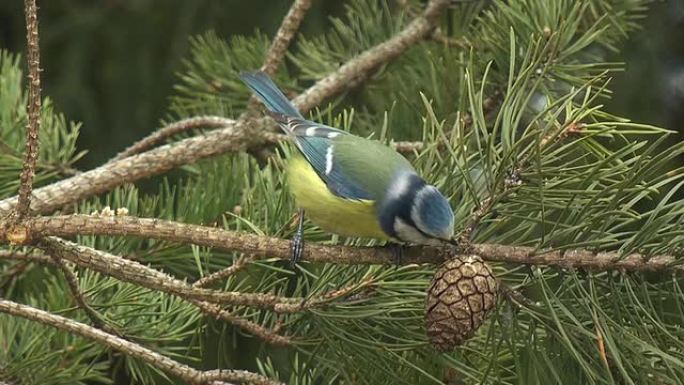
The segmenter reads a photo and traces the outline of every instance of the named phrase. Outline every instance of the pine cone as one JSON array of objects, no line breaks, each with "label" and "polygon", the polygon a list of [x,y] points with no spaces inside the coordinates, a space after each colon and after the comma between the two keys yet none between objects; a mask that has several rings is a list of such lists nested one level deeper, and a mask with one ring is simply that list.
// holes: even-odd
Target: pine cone
[{"label": "pine cone", "polygon": [[446,262],[436,271],[427,294],[426,307],[426,331],[431,342],[439,351],[448,351],[461,344],[474,335],[485,319],[487,312],[495,307],[497,300],[498,282],[494,277],[491,269],[478,255],[472,255],[465,257],[457,257]]}]

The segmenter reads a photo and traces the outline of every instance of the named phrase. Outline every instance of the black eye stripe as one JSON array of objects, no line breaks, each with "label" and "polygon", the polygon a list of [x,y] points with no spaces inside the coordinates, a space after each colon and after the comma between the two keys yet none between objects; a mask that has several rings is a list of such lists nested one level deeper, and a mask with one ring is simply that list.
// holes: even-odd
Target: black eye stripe
[{"label": "black eye stripe", "polygon": [[427,238],[433,238],[433,236],[429,235],[420,229],[415,223],[411,217],[410,219],[410,214],[408,218],[398,217],[401,219],[407,224],[409,225],[423,236]]},{"label": "black eye stripe", "polygon": [[391,190],[387,191],[385,199],[379,203],[377,210],[379,223],[384,232],[390,236],[396,238],[397,234],[394,228],[395,219],[399,218],[406,223],[411,226],[424,235],[426,234],[416,227],[415,223],[411,217],[411,209],[416,195],[427,183],[416,174],[412,174],[407,177],[409,177],[408,187],[398,196],[392,194]]}]

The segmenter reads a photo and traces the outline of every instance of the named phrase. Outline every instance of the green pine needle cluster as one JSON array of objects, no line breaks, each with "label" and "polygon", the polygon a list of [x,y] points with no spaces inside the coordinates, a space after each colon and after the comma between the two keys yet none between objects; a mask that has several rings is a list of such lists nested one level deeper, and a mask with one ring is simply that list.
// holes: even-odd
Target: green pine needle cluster
[{"label": "green pine needle cluster", "polygon": [[[483,201],[494,196],[495,204],[473,234],[474,241],[558,249],[579,248],[627,253],[680,255],[683,244],[682,145],[671,138],[668,130],[632,122],[604,111],[602,104],[610,95],[610,73],[622,67],[606,61],[609,52],[618,50],[645,10],[646,0],[455,1],[440,32],[460,42],[457,47],[438,40],[424,42],[376,72],[364,86],[331,100],[311,115],[316,120],[381,140],[422,140],[427,146],[409,157],[420,173],[449,197],[460,231]],[[531,305],[522,309],[504,300],[474,338],[452,353],[440,354],[428,345],[423,326],[425,292],[435,266],[355,266],[303,263],[295,274],[281,261],[261,259],[220,285],[225,290],[309,297],[352,286],[352,294],[324,307],[284,316],[245,307],[233,307],[234,314],[271,329],[277,326],[296,341],[293,347],[275,348],[223,322],[211,320],[184,301],[91,272],[79,270],[79,282],[91,305],[124,335],[174,359],[202,368],[247,368],[292,384],[684,384],[684,295],[681,276],[662,273],[591,272],[504,264],[494,265],[497,276],[530,299]],[[285,238],[292,237],[294,207],[282,171],[291,147],[282,145],[265,162],[246,154],[225,155],[184,167],[180,174],[157,180],[158,188],[144,192],[131,185],[76,205],[75,212],[90,213],[108,206],[128,209],[131,215],[163,218]],[[144,384],[177,383],[157,369],[73,336],[0,314],[0,379],[43,384],[113,382]],[[270,42],[263,34],[224,39],[210,32],[192,39],[192,49],[169,106],[170,118],[209,114],[238,117],[250,96],[236,74],[260,67]],[[400,7],[392,1],[349,0],[344,19],[332,19],[326,35],[299,37],[276,79],[286,92],[296,93],[366,49],[390,37],[407,24],[420,7],[419,1]],[[191,246],[142,239],[82,236],[77,242],[143,262],[190,281],[231,265],[240,255]],[[0,198],[17,192],[26,120],[18,57],[3,52],[0,63]],[[16,279],[0,280],[2,296],[86,322],[85,316],[75,306],[59,269],[31,265]],[[45,102],[37,184],[55,181],[80,155],[74,146],[79,126],[67,121]],[[337,238],[307,223],[304,235],[309,242],[367,245],[374,241]],[[10,262],[0,262],[0,279],[15,266]],[[496,95],[496,108],[483,108],[486,99]]]},{"label": "green pine needle cluster", "polygon": [[[11,196],[17,193],[19,186],[19,180],[17,176],[21,170],[23,159],[23,149],[25,141],[25,128],[27,124],[27,117],[26,108],[27,98],[23,82],[24,76],[23,72],[19,67],[20,57],[4,51],[0,51],[0,73],[2,77],[0,83],[0,196]],[[85,154],[76,150],[76,142],[80,125],[76,123],[67,121],[64,115],[55,112],[51,99],[46,99],[43,103],[41,114],[41,143],[39,156],[37,164],[35,181],[36,185],[42,185],[72,174],[71,165]]]}]

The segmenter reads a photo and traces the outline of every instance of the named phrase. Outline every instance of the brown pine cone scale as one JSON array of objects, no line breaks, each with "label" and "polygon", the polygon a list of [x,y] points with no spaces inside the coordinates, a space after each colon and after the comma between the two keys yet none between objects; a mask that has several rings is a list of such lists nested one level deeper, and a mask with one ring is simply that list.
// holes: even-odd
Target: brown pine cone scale
[{"label": "brown pine cone scale", "polygon": [[430,341],[439,351],[446,351],[451,350],[473,336],[476,331],[482,324],[488,312],[496,306],[498,287],[498,282],[494,277],[491,269],[478,255],[470,255],[451,259],[440,266],[433,278],[426,298],[426,330]]}]

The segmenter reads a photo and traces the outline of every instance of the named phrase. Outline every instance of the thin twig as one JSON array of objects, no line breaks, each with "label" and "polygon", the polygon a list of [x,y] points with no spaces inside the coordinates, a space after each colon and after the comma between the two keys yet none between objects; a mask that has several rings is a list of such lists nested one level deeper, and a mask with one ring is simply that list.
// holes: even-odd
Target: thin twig
[{"label": "thin twig", "polygon": [[181,379],[192,384],[203,384],[218,381],[234,381],[265,385],[272,385],[281,383],[255,373],[239,370],[219,370],[201,371],[173,360],[156,352],[135,343],[82,323],[22,304],[0,299],[0,312],[6,313],[33,321],[81,336],[90,340],[95,341],[112,349],[124,353],[128,356],[141,360]]},{"label": "thin twig", "polygon": [[[466,248],[470,245],[474,231],[484,218],[490,213],[497,203],[503,199],[517,187],[521,186],[520,174],[524,172],[524,169],[533,153],[529,152],[520,154],[520,158],[515,161],[507,176],[496,185],[490,195],[482,201],[478,203],[478,207],[472,215],[456,238],[461,245]],[[583,124],[573,122],[564,127],[561,127],[559,131],[553,134],[546,135],[540,142],[540,147],[547,147],[563,139],[569,135],[579,133],[583,127]],[[483,102],[483,111],[491,111],[497,107],[501,94],[497,92]]]},{"label": "thin twig", "polygon": [[77,275],[73,270],[62,258],[60,254],[54,253],[50,255],[50,256],[62,272],[77,306],[83,310],[91,321],[94,326],[108,333],[117,335],[121,334],[107,324],[103,316],[89,305],[84,295],[80,289]]},{"label": "thin twig", "polygon": [[298,29],[306,13],[311,6],[312,0],[295,0],[283,21],[272,42],[261,70],[272,76],[274,75],[278,67],[284,58],[286,51]]},{"label": "thin twig", "polygon": [[[216,116],[197,116],[175,122],[160,128],[115,156],[110,162],[122,159],[147,150],[180,133],[199,128],[226,128],[236,124],[233,119]],[[278,66],[283,59],[286,51],[306,12],[310,8],[311,0],[296,0],[283,20],[279,29],[267,54],[262,70],[270,75],[274,74]],[[256,105],[256,100],[253,96],[249,105]]]},{"label": "thin twig", "polygon": [[[277,32],[267,53],[263,64],[261,70],[272,76],[277,72],[277,68],[283,60],[286,52],[304,17],[311,5],[311,0],[295,0],[287,14],[283,19]],[[252,95],[248,101],[246,111],[240,118],[241,120],[256,116],[257,108],[260,104],[256,95]],[[263,158],[261,150],[251,149],[251,152],[259,158]]]},{"label": "thin twig", "polygon": [[236,260],[232,265],[226,268],[206,276],[199,279],[193,283],[193,287],[207,287],[230,276],[234,275],[234,274],[248,266],[251,261],[255,259],[255,255],[243,255]]},{"label": "thin twig", "polygon": [[[109,191],[118,186],[160,174],[177,167],[192,163],[205,158],[231,152],[235,152],[257,147],[267,142],[265,132],[275,124],[269,118],[250,119],[248,123],[239,120],[222,129],[210,132],[200,137],[194,137],[156,148],[146,152],[106,164],[100,167],[34,190],[31,210],[36,213],[49,213],[67,205],[95,195]],[[319,81],[293,101],[300,111],[305,112],[327,99],[332,97],[347,89],[352,84],[368,78],[373,70],[382,64],[389,62],[423,39],[433,28],[439,15],[448,6],[449,0],[432,0],[428,4],[424,13],[390,39],[360,54],[332,73]],[[0,201],[0,216],[7,214],[17,206],[17,196]]]},{"label": "thin twig", "polygon": [[190,130],[202,128],[226,128],[233,125],[236,122],[232,119],[218,116],[195,116],[189,118],[180,120],[169,124],[155,131],[148,136],[130,146],[110,160],[109,162],[120,160],[133,155],[143,152],[176,135]]},{"label": "thin twig", "polygon": [[339,94],[353,86],[361,83],[370,76],[373,70],[403,54],[407,49],[419,42],[431,33],[436,24],[438,18],[449,4],[449,0],[430,0],[423,13],[415,18],[409,25],[390,39],[366,51],[342,65],[337,71],[320,80],[313,86],[294,99],[293,103],[301,110],[306,111],[320,104],[331,96]]},{"label": "thin twig", "polygon": [[[5,287],[12,284],[18,277],[25,273],[26,270],[31,266],[31,262],[27,260],[23,260],[18,262],[9,268],[5,273],[0,276],[0,295]],[[0,259],[2,258],[0,255]]]},{"label": "thin twig", "polygon": [[[261,258],[289,259],[291,255],[289,240],[237,232],[216,228],[156,219],[127,216],[114,216],[108,217],[81,215],[28,218],[25,223],[34,237],[42,236],[108,235],[141,237],[185,244],[189,243],[252,255]],[[525,264],[603,270],[648,271],[663,271],[684,272],[684,267],[675,256],[668,255],[648,256],[636,253],[625,256],[612,252],[595,252],[583,249],[555,250],[492,244],[474,244],[466,250],[460,247],[432,247],[414,246],[406,247],[402,256],[402,264],[440,263],[445,260],[459,255],[473,253],[480,255],[484,260]],[[221,303],[269,308],[279,311],[298,311],[303,309],[292,304],[298,299],[287,299],[284,304],[282,298],[259,294],[221,292],[207,289],[197,288],[143,265],[119,257],[115,259],[84,255],[68,258],[71,262],[118,278],[189,298]],[[394,264],[395,254],[385,247],[330,246],[308,243],[302,258],[307,261],[343,264]],[[50,238],[75,249],[74,253],[90,253],[86,247],[54,238]],[[8,221],[0,219],[0,241],[4,235],[3,230]]]},{"label": "thin twig", "polygon": [[191,300],[189,302],[198,307],[202,312],[215,318],[226,321],[255,336],[270,344],[275,345],[284,346],[291,345],[292,341],[289,337],[280,335],[274,331],[236,315],[229,311],[221,308],[220,306],[206,302]]},{"label": "thin twig", "polygon": [[28,75],[29,83],[28,110],[28,119],[24,161],[20,178],[20,182],[19,195],[17,207],[17,222],[21,221],[29,212],[29,208],[31,203],[31,195],[36,162],[38,157],[41,102],[40,67],[40,56],[38,26],[37,6],[34,0],[24,0],[27,36],[27,59],[29,71]]},{"label": "thin twig", "polygon": [[26,262],[34,262],[42,264],[52,265],[55,263],[50,256],[41,252],[37,250],[32,250],[28,252],[19,251],[11,250],[0,250],[0,260],[14,260]]},{"label": "thin twig", "polygon": [[449,36],[443,33],[440,28],[436,28],[431,35],[430,33],[429,38],[436,42],[452,47],[464,50],[469,50],[473,47],[471,43],[465,39],[457,38]]}]

